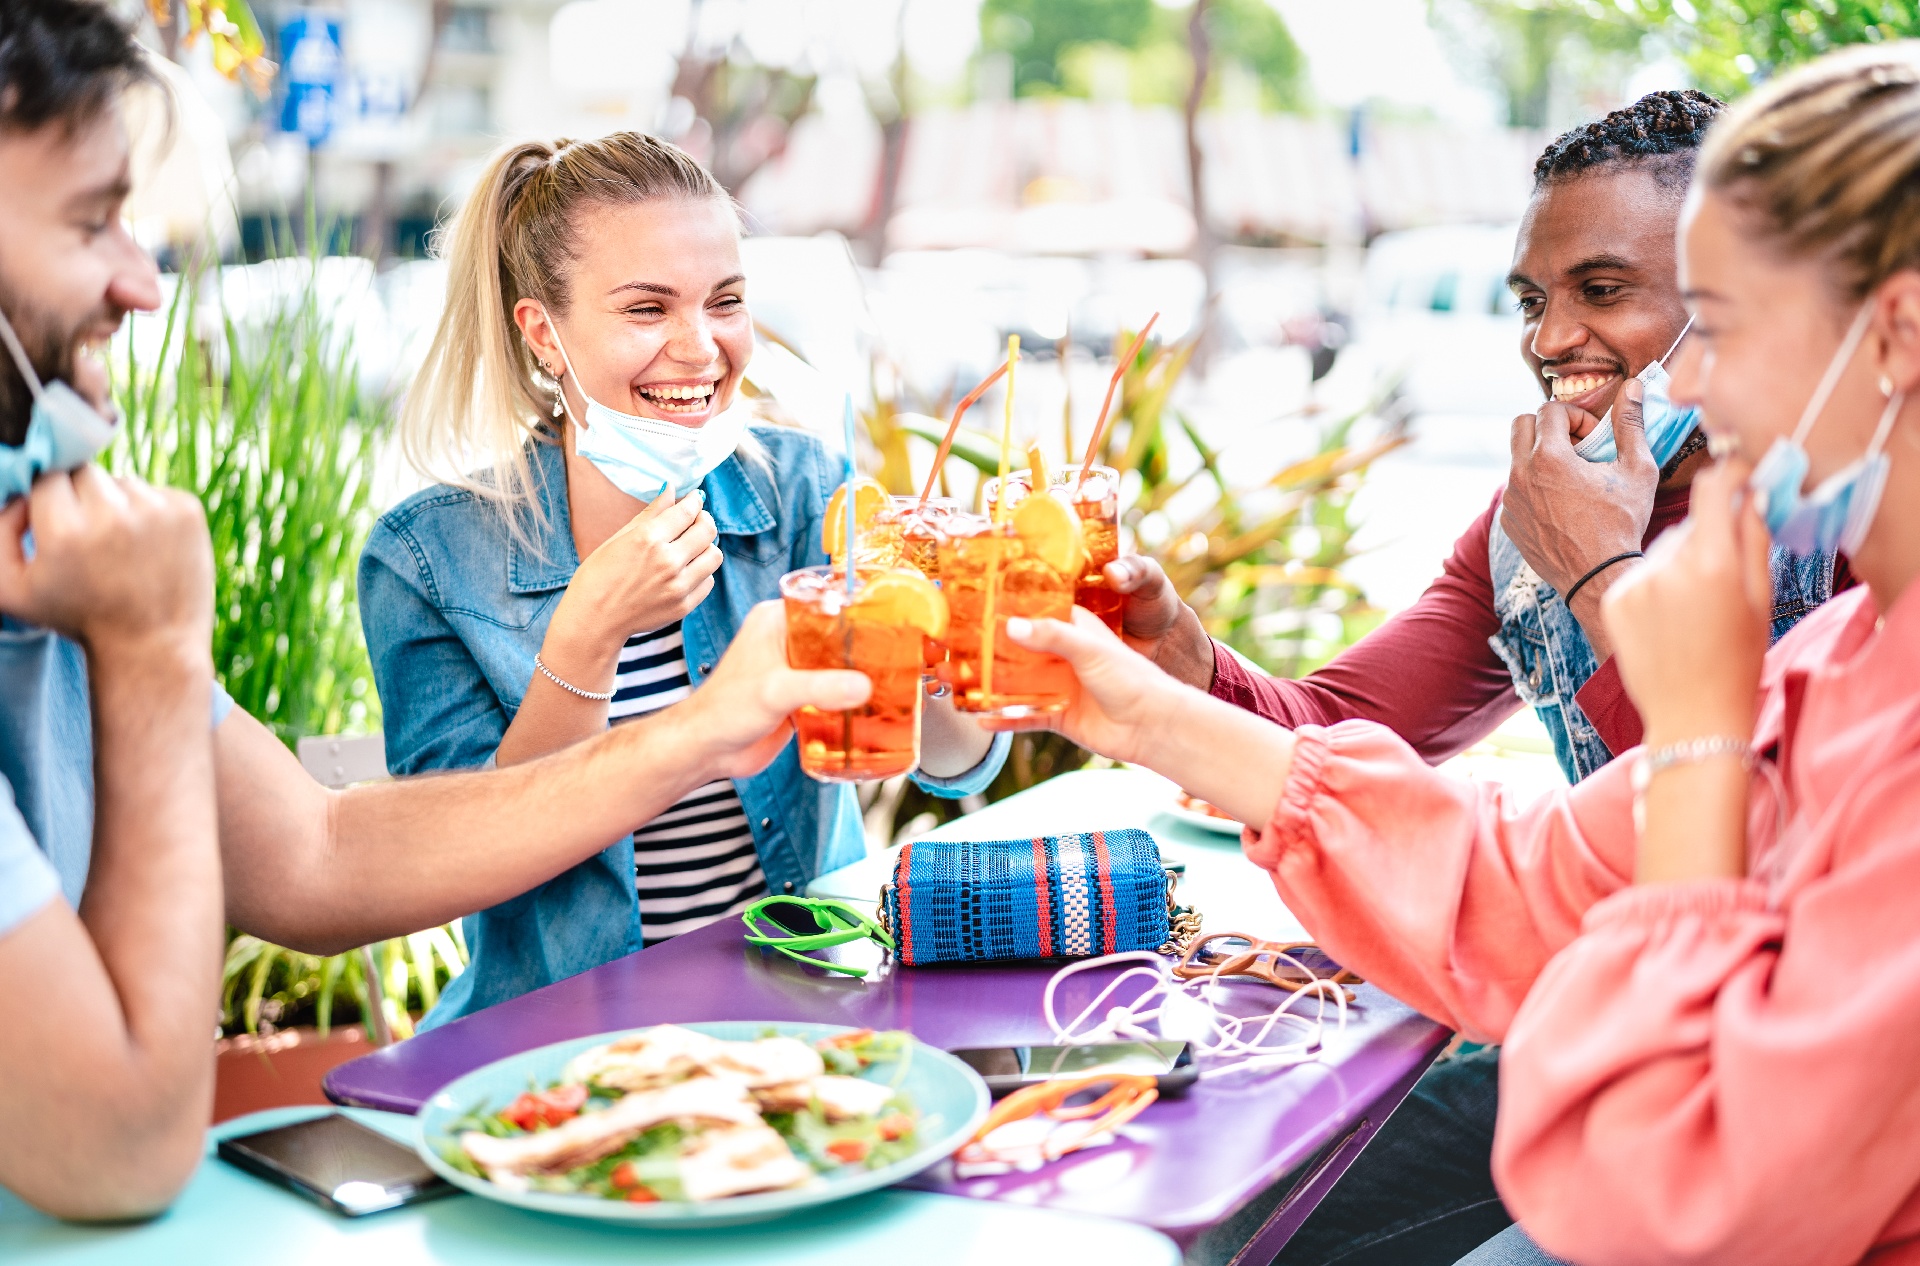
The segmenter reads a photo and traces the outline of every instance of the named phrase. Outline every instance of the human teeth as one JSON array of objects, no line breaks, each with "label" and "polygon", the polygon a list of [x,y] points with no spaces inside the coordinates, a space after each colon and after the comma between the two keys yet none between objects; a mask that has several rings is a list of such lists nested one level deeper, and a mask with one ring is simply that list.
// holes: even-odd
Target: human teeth
[{"label": "human teeth", "polygon": [[1561,401],[1572,399],[1600,387],[1612,378],[1611,374],[1588,373],[1552,379],[1552,398]]},{"label": "human teeth", "polygon": [[658,386],[642,388],[642,392],[651,398],[661,401],[675,400],[680,401],[704,401],[713,394],[714,384],[708,383],[691,386]]}]

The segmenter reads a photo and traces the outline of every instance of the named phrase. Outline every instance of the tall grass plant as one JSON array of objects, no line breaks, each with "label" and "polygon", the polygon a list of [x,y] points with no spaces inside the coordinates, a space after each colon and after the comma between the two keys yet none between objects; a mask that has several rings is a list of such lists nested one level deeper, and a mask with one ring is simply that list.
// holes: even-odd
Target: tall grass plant
[{"label": "tall grass plant", "polygon": [[[380,716],[354,594],[357,559],[376,512],[371,500],[378,450],[394,420],[392,399],[363,390],[355,366],[352,331],[339,329],[335,310],[320,295],[318,256],[274,260],[268,299],[237,313],[227,306],[219,268],[181,279],[163,313],[137,319],[162,323],[159,340],[127,338],[117,388],[124,432],[106,458],[111,469],[196,493],[204,505],[215,558],[214,668],[232,698],[291,747],[302,736],[375,730]],[[358,953],[316,958],[234,932],[228,938],[221,1011],[223,1029],[255,1031],[313,1020],[325,1032],[337,1018],[365,1017],[371,1005],[365,966]],[[431,929],[371,947],[388,1026],[398,1037],[412,1033],[409,1009],[432,1007],[441,985],[464,966],[466,955],[457,926]]]},{"label": "tall grass plant", "polygon": [[351,338],[337,337],[311,283],[242,324],[220,304],[217,272],[182,280],[164,314],[134,319],[164,321],[159,354],[150,365],[135,364],[129,338],[118,391],[125,432],[108,457],[112,468],[201,496],[215,556],[214,662],[222,684],[238,703],[290,745],[301,736],[377,729],[379,713],[355,603],[354,578],[358,555],[374,514],[370,499],[377,445],[392,422],[391,401],[362,393],[353,367]]}]

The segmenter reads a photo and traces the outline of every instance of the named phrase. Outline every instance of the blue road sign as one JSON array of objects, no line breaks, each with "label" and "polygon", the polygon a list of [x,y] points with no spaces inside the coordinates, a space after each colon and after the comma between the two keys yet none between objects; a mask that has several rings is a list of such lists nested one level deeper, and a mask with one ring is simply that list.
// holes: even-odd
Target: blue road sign
[{"label": "blue road sign", "polygon": [[326,141],[334,126],[337,101],[345,71],[339,19],[315,12],[298,12],[279,28],[284,94],[279,122],[280,130],[301,135],[310,146],[319,146]]}]

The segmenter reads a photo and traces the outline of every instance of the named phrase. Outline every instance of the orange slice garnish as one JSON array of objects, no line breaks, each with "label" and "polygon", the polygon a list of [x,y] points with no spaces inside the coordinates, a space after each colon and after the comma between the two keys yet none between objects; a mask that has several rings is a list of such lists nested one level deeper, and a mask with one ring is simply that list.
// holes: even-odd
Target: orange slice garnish
[{"label": "orange slice garnish", "polygon": [[883,572],[868,579],[857,599],[854,610],[858,617],[891,626],[917,628],[927,637],[939,639],[948,631],[949,613],[945,598],[935,584],[916,570],[902,568]]},{"label": "orange slice garnish", "polygon": [[[879,513],[890,505],[890,495],[878,481],[868,476],[859,476],[853,482],[856,532],[864,534]],[[829,558],[837,562],[841,561],[844,551],[847,485],[843,484],[831,494],[822,528],[822,545]]]},{"label": "orange slice garnish", "polygon": [[1086,555],[1080,519],[1074,512],[1058,499],[1050,495],[1041,494],[1028,496],[1014,510],[1011,522],[1028,555],[1045,563],[1067,577],[1077,577],[1085,565]]},{"label": "orange slice garnish", "polygon": [[1029,467],[1029,486],[1036,491],[1046,491],[1050,486],[1049,472],[1039,443],[1031,444],[1028,451]]}]

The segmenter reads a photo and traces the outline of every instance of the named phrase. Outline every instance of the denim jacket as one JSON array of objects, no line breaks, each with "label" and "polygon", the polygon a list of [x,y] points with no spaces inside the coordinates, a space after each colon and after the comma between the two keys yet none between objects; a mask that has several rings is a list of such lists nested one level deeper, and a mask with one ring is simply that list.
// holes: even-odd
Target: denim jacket
[{"label": "denim jacket", "polygon": [[[469,491],[441,485],[414,494],[383,516],[370,535],[359,565],[359,602],[374,674],[383,707],[387,764],[396,775],[488,765],[524,697],[551,617],[579,563],[570,525],[564,455],[557,445],[542,442],[531,448],[533,494],[545,513],[544,551],[512,536],[500,512]],[[825,562],[819,528],[839,467],[812,435],[789,428],[754,427],[766,461],[737,454],[719,465],[701,484],[725,555],[712,592],[682,623],[688,671],[696,686],[715,664],[753,604],[777,597],[779,578],[789,570]],[[421,1027],[430,1027],[643,948],[631,835],[553,879],[463,921],[471,965],[444,993]],[[806,778],[791,741],[766,770],[735,782],[772,892],[799,892],[816,876],[864,856],[863,831],[853,788]],[[950,799],[982,791],[1003,765],[1009,744],[1001,735],[978,767],[950,780],[914,775],[921,786]]]},{"label": "denim jacket", "polygon": [[[1495,607],[1501,626],[1489,644],[1506,664],[1521,700],[1534,708],[1550,733],[1558,761],[1570,782],[1578,782],[1614,758],[1574,698],[1599,667],[1586,635],[1557,591],[1539,578],[1501,527],[1497,514],[1491,528],[1490,558]],[[1798,557],[1776,547],[1770,557],[1775,596],[1769,639],[1775,642],[1831,594],[1835,558],[1832,554]]]}]

